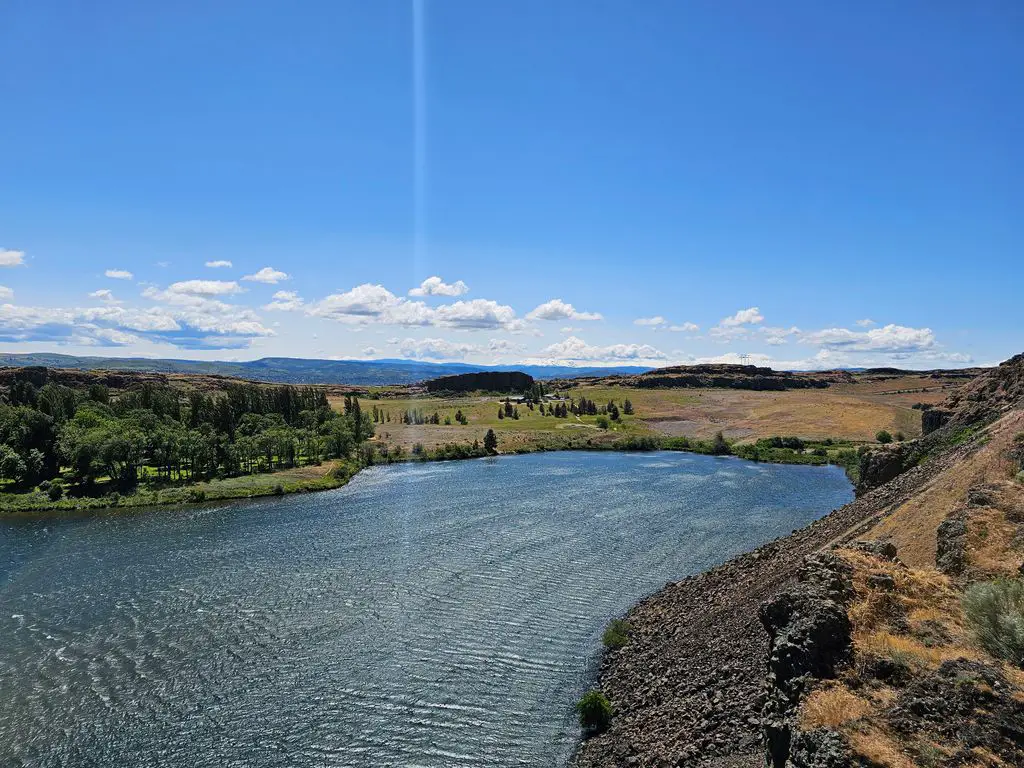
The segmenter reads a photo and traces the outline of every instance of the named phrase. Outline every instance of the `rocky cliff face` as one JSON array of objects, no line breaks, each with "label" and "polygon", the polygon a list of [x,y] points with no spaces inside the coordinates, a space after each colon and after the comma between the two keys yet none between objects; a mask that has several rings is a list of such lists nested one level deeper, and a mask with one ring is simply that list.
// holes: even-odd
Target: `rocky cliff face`
[{"label": "rocky cliff face", "polygon": [[768,669],[763,720],[767,762],[775,768],[820,768],[847,765],[848,751],[839,735],[826,731],[800,733],[795,724],[796,712],[807,689],[814,681],[834,677],[838,666],[849,660],[851,653],[851,626],[845,609],[853,594],[850,567],[833,554],[823,553],[806,558],[797,587],[760,606],[760,619],[770,638]]}]

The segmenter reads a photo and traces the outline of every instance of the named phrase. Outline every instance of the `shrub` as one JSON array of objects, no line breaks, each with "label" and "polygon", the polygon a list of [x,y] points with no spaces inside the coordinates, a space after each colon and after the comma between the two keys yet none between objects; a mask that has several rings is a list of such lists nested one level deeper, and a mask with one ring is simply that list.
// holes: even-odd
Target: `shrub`
[{"label": "shrub", "polygon": [[579,715],[579,721],[584,730],[593,733],[600,733],[607,729],[612,717],[612,708],[610,703],[603,693],[597,690],[591,690],[585,694],[577,704],[576,708]]},{"label": "shrub", "polygon": [[284,495],[284,487],[279,483],[273,487],[273,495]]},{"label": "shrub", "polygon": [[607,417],[602,415],[597,417],[595,422],[598,427],[605,430],[609,428],[609,421]]},{"label": "shrub", "polygon": [[905,441],[906,438],[904,433],[902,432],[897,432],[894,437],[897,442],[901,442]]},{"label": "shrub", "polygon": [[1024,580],[1017,578],[982,582],[971,585],[964,594],[963,605],[966,617],[980,644],[992,654],[1024,668]]},{"label": "shrub", "polygon": [[711,452],[716,455],[727,455],[732,452],[728,443],[725,439],[722,432],[717,432],[714,437],[711,448]]},{"label": "shrub", "polygon": [[877,442],[883,444],[887,444],[893,442],[893,437],[887,430],[881,430],[877,432],[875,437]]},{"label": "shrub", "polygon": [[205,491],[201,489],[190,489],[187,495],[187,500],[191,503],[199,503],[205,501],[206,497]]},{"label": "shrub", "polygon": [[51,502],[59,501],[63,497],[64,491],[63,486],[58,483],[51,483],[46,491],[48,497]]},{"label": "shrub", "polygon": [[602,637],[602,641],[605,647],[611,649],[615,649],[620,648],[626,645],[629,639],[630,625],[625,619],[613,619],[605,630]]}]

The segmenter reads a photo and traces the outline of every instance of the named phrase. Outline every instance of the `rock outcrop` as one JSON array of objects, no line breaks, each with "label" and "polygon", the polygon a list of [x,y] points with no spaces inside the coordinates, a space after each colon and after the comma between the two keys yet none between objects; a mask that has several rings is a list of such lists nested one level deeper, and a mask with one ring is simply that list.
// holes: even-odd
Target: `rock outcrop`
[{"label": "rock outcrop", "polygon": [[832,553],[812,555],[806,559],[797,587],[762,605],[759,616],[770,638],[766,699],[763,714],[767,761],[774,768],[844,765],[845,746],[837,733],[799,734],[794,719],[803,696],[814,681],[834,677],[838,666],[849,660],[851,653],[851,625],[845,609],[853,595],[851,568]]}]

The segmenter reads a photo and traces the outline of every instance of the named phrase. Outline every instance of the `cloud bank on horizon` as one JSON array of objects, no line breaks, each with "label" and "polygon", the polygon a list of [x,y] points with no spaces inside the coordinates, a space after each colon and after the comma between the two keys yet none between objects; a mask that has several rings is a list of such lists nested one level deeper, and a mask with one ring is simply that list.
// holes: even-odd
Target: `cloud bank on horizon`
[{"label": "cloud bank on horizon", "polygon": [[[111,347],[124,356],[158,356],[184,351],[212,356],[232,350],[236,358],[274,355],[346,358],[402,357],[423,360],[510,364],[664,365],[714,362],[759,364],[782,368],[822,369],[845,366],[882,365],[933,367],[974,364],[971,356],[947,347],[930,328],[858,319],[846,327],[804,328],[771,324],[758,306],[736,309],[712,321],[656,314],[615,323],[593,307],[579,308],[558,296],[524,311],[492,298],[461,298],[471,291],[464,280],[446,281],[436,274],[397,294],[380,283],[365,283],[321,296],[302,296],[298,290],[276,290],[268,297],[260,292],[292,278],[290,274],[269,265],[234,279],[189,278],[162,285],[139,281],[137,293],[130,295],[135,274],[120,268],[107,269],[74,306],[48,306],[17,302],[17,289],[0,284],[0,348],[12,352],[63,348],[80,354]],[[22,267],[11,272],[27,273],[24,251],[1,250],[0,267]],[[230,260],[213,260],[204,265],[222,271],[234,268]],[[297,352],[311,338],[321,345],[308,353]],[[371,345],[365,343],[366,332],[387,336]],[[118,281],[122,290],[102,286],[103,280]],[[332,346],[321,337],[324,324],[339,332],[323,334]],[[554,328],[553,321],[581,323]],[[563,337],[555,341],[544,338],[553,332]]]}]

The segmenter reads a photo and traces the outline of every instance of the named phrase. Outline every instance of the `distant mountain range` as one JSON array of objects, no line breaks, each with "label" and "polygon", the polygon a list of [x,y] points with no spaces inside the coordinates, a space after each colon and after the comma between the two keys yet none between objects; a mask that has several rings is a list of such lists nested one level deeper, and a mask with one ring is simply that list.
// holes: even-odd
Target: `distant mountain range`
[{"label": "distant mountain range", "polygon": [[359,360],[330,360],[275,357],[242,362],[136,358],[84,357],[52,353],[0,354],[0,367],[39,366],[88,370],[92,369],[216,375],[229,376],[276,383],[345,384],[364,386],[413,383],[441,376],[492,370],[519,370],[538,379],[545,379],[617,374],[634,374],[649,371],[649,367],[631,366],[609,367],[579,367],[548,365],[522,365],[488,366],[457,363],[434,363],[401,359]]}]

